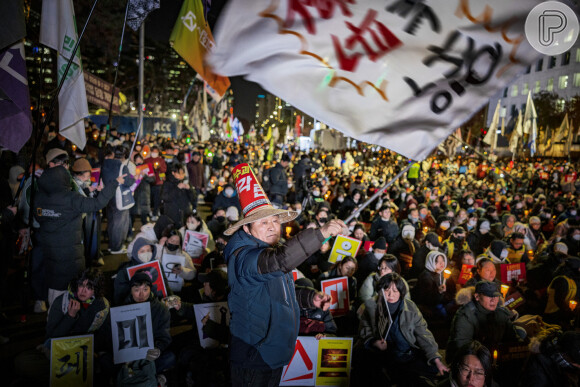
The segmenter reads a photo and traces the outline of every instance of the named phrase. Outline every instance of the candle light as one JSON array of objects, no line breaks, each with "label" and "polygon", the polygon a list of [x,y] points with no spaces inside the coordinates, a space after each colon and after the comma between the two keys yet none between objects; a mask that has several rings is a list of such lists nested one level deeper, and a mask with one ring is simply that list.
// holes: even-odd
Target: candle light
[{"label": "candle light", "polygon": [[423,231],[425,234],[428,233],[429,228],[426,226],[424,226],[423,229]]},{"label": "candle light", "polygon": [[284,229],[286,230],[286,235],[289,237],[292,230],[292,227],[288,226]]},{"label": "candle light", "polygon": [[499,351],[495,350],[493,352],[493,360],[494,358],[493,362],[494,368],[497,364],[498,352]]},{"label": "candle light", "polygon": [[524,213],[526,217],[528,216],[529,212],[529,210],[525,210]]},{"label": "candle light", "polygon": [[72,150],[75,151],[76,151],[77,147],[75,144],[72,144]]},{"label": "candle light", "polygon": [[503,296],[504,300],[507,295],[508,289],[509,291],[509,286],[507,285],[502,284],[501,287],[501,292]]},{"label": "candle light", "polygon": [[528,257],[530,260],[531,262],[534,258],[534,251],[532,250],[528,250]]},{"label": "candle light", "polygon": [[569,306],[572,312],[573,311],[574,311],[577,305],[577,301],[574,300],[570,300],[569,302]]},{"label": "candle light", "polygon": [[446,268],[443,272],[443,275],[445,279],[448,279],[451,275],[451,270],[447,269]]}]

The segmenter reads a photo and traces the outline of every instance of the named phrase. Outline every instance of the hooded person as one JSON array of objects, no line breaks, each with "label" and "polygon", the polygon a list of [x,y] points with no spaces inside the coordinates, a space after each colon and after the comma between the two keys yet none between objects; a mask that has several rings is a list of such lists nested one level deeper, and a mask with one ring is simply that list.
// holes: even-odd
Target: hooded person
[{"label": "hooded person", "polygon": [[476,228],[471,232],[467,235],[466,240],[471,250],[474,252],[475,256],[478,256],[484,253],[494,239],[494,236],[490,232],[491,228],[491,224],[488,219],[480,218],[477,222]]},{"label": "hooded person", "polygon": [[369,274],[376,271],[380,260],[387,252],[387,244],[385,238],[379,237],[372,246],[372,250],[367,253],[368,254],[363,255],[359,261],[358,268],[356,275],[357,282],[359,287],[360,287]]},{"label": "hooded person", "polygon": [[499,240],[493,240],[491,243],[489,248],[485,251],[485,255],[492,260],[494,264],[509,263],[507,260],[508,254],[509,254],[506,242]]},{"label": "hooded person", "polygon": [[223,190],[217,195],[215,200],[212,206],[212,212],[216,212],[216,209],[221,208],[226,209],[232,206],[237,208],[239,214],[241,211],[240,202],[234,186],[229,183],[225,185]]},{"label": "hooded person", "polygon": [[456,226],[451,230],[451,234],[448,239],[444,241],[442,245],[442,249],[453,263],[453,265],[460,263],[459,255],[461,251],[466,250],[470,248],[466,240],[466,230],[461,226]]},{"label": "hooded person", "polygon": [[409,274],[409,278],[416,278],[422,273],[425,268],[425,264],[427,256],[431,251],[440,251],[442,246],[440,242],[437,234],[433,232],[430,232],[425,235],[420,248],[416,250],[415,254],[413,256],[412,268]]},{"label": "hooded person", "polygon": [[[157,259],[158,250],[161,250],[160,246],[156,245],[155,242],[140,237],[135,239],[135,242],[132,247],[130,260],[120,265],[114,281],[114,301],[115,305],[121,305],[130,293],[131,287],[131,281],[128,274],[127,269],[134,266],[150,262]],[[163,297],[162,291],[160,289],[152,288],[151,292],[159,298]],[[154,274],[163,276],[165,287],[169,293],[170,289],[169,286],[163,272]]]},{"label": "hooded person", "polygon": [[281,225],[295,218],[298,214],[294,211],[275,209],[271,204],[249,165],[243,163],[236,166],[232,171],[239,197],[243,218],[229,227],[224,234],[232,236],[223,253],[228,266],[228,281],[230,288],[228,303],[231,315],[230,326],[231,335],[230,354],[232,385],[241,385],[251,378],[253,385],[274,385],[279,383],[283,367],[291,361],[300,325],[300,308],[325,308],[331,297],[313,290],[302,292],[296,299],[292,270],[319,249],[327,238],[338,235],[346,227],[342,221],[332,219],[321,228],[306,229],[284,243],[280,243]]},{"label": "hooded person", "polygon": [[444,270],[447,268],[448,263],[446,255],[439,251],[432,251],[427,254],[425,265],[425,269],[419,276],[417,282],[412,291],[412,298],[415,302],[423,314],[428,320],[431,318],[447,318],[447,310],[452,304],[454,300],[456,287],[452,278],[445,278]]},{"label": "hooded person", "polygon": [[14,198],[17,192],[20,185],[20,181],[24,178],[23,177],[25,171],[24,168],[18,165],[15,165],[10,168],[8,181],[12,195],[13,199]]},{"label": "hooded person", "polygon": [[580,286],[580,258],[572,257],[568,257],[554,273],[554,277],[547,289],[547,303],[543,314],[546,322],[559,325],[564,329],[572,329],[570,322],[575,316],[574,310],[570,306],[570,300],[577,300],[577,290]]},{"label": "hooded person", "polygon": [[388,253],[396,256],[401,265],[403,275],[406,275],[409,271],[411,267],[414,254],[421,247],[415,238],[415,227],[407,221],[403,221],[400,226],[400,234],[393,244],[389,245]]},{"label": "hooded person", "polygon": [[[150,241],[155,244],[161,244],[164,233],[169,230],[175,227],[174,221],[170,217],[166,215],[160,215],[155,223],[149,223],[142,226],[139,233],[135,237],[133,241],[128,245],[128,250],[127,255],[131,260],[132,256],[133,248],[135,241],[139,238],[143,238]],[[161,255],[161,249],[157,249],[156,255],[154,255],[153,259],[160,259]]]}]

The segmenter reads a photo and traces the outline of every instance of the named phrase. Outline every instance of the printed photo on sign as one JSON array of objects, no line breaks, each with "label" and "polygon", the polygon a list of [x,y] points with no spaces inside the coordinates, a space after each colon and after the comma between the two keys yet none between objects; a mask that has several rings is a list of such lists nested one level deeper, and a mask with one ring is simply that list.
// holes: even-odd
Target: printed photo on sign
[{"label": "printed photo on sign", "polygon": [[525,265],[522,261],[521,263],[509,264],[500,264],[501,270],[501,279],[502,283],[506,284],[510,284],[515,278],[518,282],[522,282],[526,280],[526,269]]},{"label": "printed photo on sign", "polygon": [[356,256],[361,245],[362,241],[357,239],[342,235],[338,235],[332,248],[328,261],[334,263],[341,261],[344,257],[354,257]]},{"label": "printed photo on sign", "polygon": [[348,313],[350,306],[348,282],[348,277],[342,277],[338,278],[321,281],[321,291],[331,296],[332,299],[330,309],[332,316],[342,316]]},{"label": "printed photo on sign", "polygon": [[222,327],[229,327],[230,314],[227,302],[218,302],[216,303],[212,303],[196,304],[193,306],[195,315],[199,338],[200,338],[200,345],[204,348],[215,348],[223,344],[229,344],[227,343],[221,343],[215,338],[210,337],[203,332],[204,323],[206,324],[214,324],[221,325]]},{"label": "printed photo on sign", "polygon": [[352,352],[352,338],[327,338],[319,341],[318,354],[316,384],[318,386],[349,386]]},{"label": "printed photo on sign", "polygon": [[166,290],[162,272],[159,261],[153,261],[138,265],[127,268],[128,276],[130,280],[136,272],[142,270],[148,271],[151,276],[154,289],[150,290],[157,296],[163,298],[167,297],[167,290]]},{"label": "printed photo on sign", "polygon": [[148,350],[154,348],[154,341],[151,316],[151,310],[149,302],[133,304],[111,308],[110,312],[113,347],[114,363],[117,364],[138,360],[145,359]]},{"label": "printed photo on sign", "polygon": [[161,260],[162,268],[164,272],[169,286],[172,291],[176,292],[180,292],[182,288],[184,283],[184,279],[177,274],[173,274],[172,270],[179,267],[183,268],[185,261],[185,257],[181,255],[175,255],[164,253]]},{"label": "printed photo on sign", "polygon": [[50,376],[50,386],[55,387],[82,386],[93,387],[93,362],[94,356],[93,335],[83,335],[81,336],[76,336],[51,339]]},{"label": "printed photo on sign", "polygon": [[299,336],[297,339],[293,355],[288,365],[284,367],[280,383],[280,386],[315,386],[316,369],[318,353],[318,340],[314,337]]},{"label": "printed photo on sign", "polygon": [[184,252],[186,252],[192,259],[193,265],[201,265],[205,251],[207,247],[209,236],[208,234],[193,231],[189,230],[186,230],[183,245],[182,247]]}]

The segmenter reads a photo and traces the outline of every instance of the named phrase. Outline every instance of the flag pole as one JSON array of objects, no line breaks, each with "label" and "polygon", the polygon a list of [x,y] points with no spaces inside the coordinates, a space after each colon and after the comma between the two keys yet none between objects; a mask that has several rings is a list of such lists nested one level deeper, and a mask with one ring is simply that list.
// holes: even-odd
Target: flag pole
[{"label": "flag pole", "polygon": [[[497,164],[488,157],[478,151],[473,147],[460,139],[459,139],[454,135],[451,136],[473,150],[477,155],[490,162],[491,164],[495,165]],[[508,172],[502,168],[500,167],[496,167],[502,171],[508,176],[514,180],[516,179]],[[512,156],[512,161],[513,159],[513,154]]]},{"label": "flag pole", "polygon": [[119,46],[117,59],[116,64],[114,64],[115,68],[115,72],[113,85],[111,95],[109,106],[109,110],[108,123],[109,129],[112,125],[112,114],[113,102],[115,94],[115,90],[117,82],[119,68],[121,57],[122,47],[124,39],[125,28],[127,21],[129,4],[128,0],[127,3],[124,20],[122,30],[121,38]]},{"label": "flag pole", "polygon": [[404,174],[409,171],[409,170],[415,161],[410,160],[407,166],[402,170],[392,179],[381,188],[375,192],[375,194],[368,199],[358,208],[354,210],[352,214],[343,222],[347,223],[358,216],[363,209],[364,209],[371,203],[375,200],[388,188],[394,183]]}]

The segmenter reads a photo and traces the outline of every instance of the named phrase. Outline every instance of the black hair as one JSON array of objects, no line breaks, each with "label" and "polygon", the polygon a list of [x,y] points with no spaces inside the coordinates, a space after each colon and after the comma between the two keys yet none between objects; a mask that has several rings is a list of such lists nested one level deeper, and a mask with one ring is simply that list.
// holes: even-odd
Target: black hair
[{"label": "black hair", "polygon": [[492,386],[493,382],[492,380],[493,376],[492,367],[492,359],[490,351],[482,344],[478,341],[472,341],[460,347],[453,358],[451,366],[451,375],[453,380],[457,380],[457,376],[459,373],[460,366],[466,356],[471,355],[477,357],[481,364],[485,373],[485,386]]},{"label": "black hair", "polygon": [[518,232],[513,232],[510,236],[510,240],[520,239],[524,239],[525,237],[522,233]]},{"label": "black hair", "polygon": [[183,239],[181,234],[177,228],[172,227],[172,228],[165,229],[163,233],[163,237],[165,237],[168,239],[172,237],[173,236],[178,236],[180,240],[179,245],[180,246],[182,245],[183,241]]},{"label": "black hair", "polygon": [[185,172],[186,168],[184,164],[178,163],[174,163],[172,167],[171,171],[176,173],[182,170]]},{"label": "black hair", "polygon": [[476,262],[476,265],[471,269],[473,274],[475,275],[478,271],[482,270],[484,265],[489,262],[490,263],[494,264],[492,260],[489,258],[482,258]]},{"label": "black hair", "polygon": [[82,285],[87,280],[87,287],[94,290],[95,297],[99,297],[102,296],[104,280],[102,272],[97,268],[87,268],[79,273],[77,276],[70,284],[71,291],[75,294],[77,293],[79,285]]},{"label": "black hair", "polygon": [[396,273],[390,273],[380,278],[376,286],[377,291],[387,289],[394,283],[396,287],[400,294],[401,301],[406,295],[407,291],[404,279],[402,278],[400,274]]},{"label": "black hair", "polygon": [[377,267],[377,269],[382,265],[380,264],[385,263],[390,270],[395,273],[400,274],[401,272],[401,268],[400,264],[398,260],[394,255],[390,254],[385,254],[379,261]]}]

